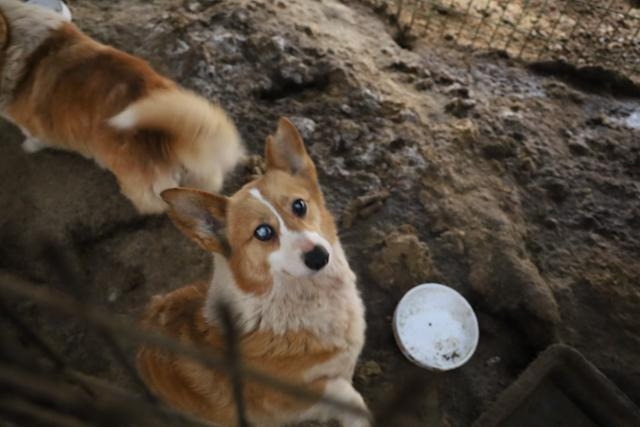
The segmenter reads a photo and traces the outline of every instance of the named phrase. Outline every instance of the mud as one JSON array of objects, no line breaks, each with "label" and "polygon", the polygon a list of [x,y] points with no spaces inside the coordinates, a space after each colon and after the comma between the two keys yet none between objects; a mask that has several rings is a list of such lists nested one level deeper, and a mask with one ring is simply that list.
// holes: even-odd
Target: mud
[{"label": "mud", "polygon": [[[385,425],[469,426],[545,346],[560,341],[575,347],[640,404],[640,373],[638,367],[640,291],[637,282],[640,272],[640,134],[633,117],[640,109],[640,100],[602,88],[594,93],[571,81],[533,72],[524,64],[498,54],[437,47],[416,39],[411,52],[395,43],[393,29],[366,5],[336,1],[125,1],[101,2],[78,0],[71,3],[76,23],[96,38],[148,59],[155,67],[186,86],[219,101],[233,116],[250,151],[258,156],[279,115],[292,117],[299,124],[318,169],[328,204],[343,226],[340,235],[359,282],[367,309],[367,342],[354,382],[380,417],[390,416],[389,404],[401,407],[401,417],[385,420]],[[47,150],[29,156],[21,151],[19,130],[2,122],[0,134],[0,266],[50,286],[57,286],[38,253],[43,235],[76,252],[90,301],[111,307],[116,315],[136,317],[150,296],[210,275],[210,260],[163,217],[140,218],[118,192],[115,178],[89,161],[69,153]],[[391,319],[396,302],[411,285],[438,280],[461,292],[477,311],[482,335],[475,357],[461,369],[438,375],[425,373],[405,360],[392,340]],[[128,386],[127,377],[92,331],[72,319],[49,316],[26,301],[16,306],[78,369]],[[229,193],[261,169],[257,156],[251,165],[240,169],[227,184]],[[419,377],[411,396],[395,402],[393,391]]]}]

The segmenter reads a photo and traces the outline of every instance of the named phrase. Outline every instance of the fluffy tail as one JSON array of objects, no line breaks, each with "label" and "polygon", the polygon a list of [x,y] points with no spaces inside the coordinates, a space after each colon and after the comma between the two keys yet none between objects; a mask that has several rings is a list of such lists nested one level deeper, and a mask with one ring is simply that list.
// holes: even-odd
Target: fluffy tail
[{"label": "fluffy tail", "polygon": [[171,145],[172,154],[177,158],[186,174],[182,176],[180,184],[193,186],[211,191],[218,191],[221,187],[224,176],[242,159],[244,152],[240,138],[235,126],[224,110],[192,92],[180,89],[170,89],[157,91],[142,99],[131,104],[124,110],[109,120],[111,126],[120,130],[147,129],[163,129],[172,136],[175,141]]}]

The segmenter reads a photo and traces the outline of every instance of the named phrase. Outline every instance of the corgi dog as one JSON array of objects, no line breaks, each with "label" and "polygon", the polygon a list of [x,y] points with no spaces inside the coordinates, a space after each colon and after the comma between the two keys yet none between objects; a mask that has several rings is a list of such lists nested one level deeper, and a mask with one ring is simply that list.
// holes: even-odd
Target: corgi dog
[{"label": "corgi dog", "polygon": [[[265,152],[266,172],[228,198],[194,189],[179,188],[166,190],[161,195],[170,206],[169,215],[179,229],[205,250],[213,253],[214,272],[210,284],[195,284],[153,298],[145,313],[143,323],[145,327],[210,350],[223,352],[222,324],[216,310],[222,302],[232,308],[242,362],[280,379],[299,384],[319,394],[343,401],[367,413],[364,400],[352,385],[352,376],[365,339],[364,306],[356,286],[356,280],[340,243],[333,218],[325,206],[314,164],[306,151],[300,134],[291,122],[284,118],[279,121],[276,133],[267,139]],[[149,347],[141,347],[136,360],[141,376],[155,393],[173,406],[223,426],[235,426],[237,422],[229,377],[225,371],[208,368],[189,359]],[[279,426],[300,421],[337,419],[344,427],[363,427],[371,425],[368,418],[335,409],[325,403],[300,400],[263,385],[244,380],[244,400],[249,421],[254,426]]]},{"label": "corgi dog", "polygon": [[224,176],[242,159],[243,149],[237,129],[224,110],[157,73],[145,61],[91,39],[61,15],[41,7],[14,0],[0,0],[0,114],[21,128],[26,137],[23,146],[26,151],[33,152],[45,147],[71,150],[93,159],[116,176],[123,194],[130,199],[140,213],[149,214],[165,211],[167,206],[159,195],[165,189],[185,185],[212,191],[220,191]]}]

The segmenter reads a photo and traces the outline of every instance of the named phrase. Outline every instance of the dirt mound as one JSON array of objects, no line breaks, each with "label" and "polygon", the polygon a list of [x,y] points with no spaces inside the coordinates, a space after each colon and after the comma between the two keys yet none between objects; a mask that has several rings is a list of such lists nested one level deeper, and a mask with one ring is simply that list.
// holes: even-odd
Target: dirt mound
[{"label": "dirt mound", "polygon": [[[278,116],[292,116],[304,134],[310,153],[316,161],[329,206],[342,221],[341,239],[358,277],[368,311],[368,339],[355,382],[373,409],[383,410],[396,389],[422,373],[403,358],[393,342],[390,321],[396,302],[411,285],[436,279],[459,290],[478,312],[482,337],[475,357],[461,369],[436,377],[405,404],[403,420],[390,420],[388,425],[468,426],[549,342],[560,341],[576,347],[640,403],[637,350],[640,346],[640,292],[636,284],[640,273],[640,138],[634,117],[640,113],[638,100],[585,92],[550,77],[541,76],[504,57],[437,48],[419,41],[412,52],[399,47],[385,23],[368,7],[337,1],[129,1],[99,2],[79,0],[72,3],[76,23],[98,39],[141,56],[182,84],[219,101],[232,115],[251,152],[261,154],[265,135],[273,131]],[[28,156],[19,150],[19,131],[3,123],[0,150],[0,237],[0,265],[44,283],[50,280],[34,249],[41,234],[52,236],[76,251],[86,276],[86,292],[94,302],[111,306],[116,313],[136,316],[150,296],[208,276],[210,266],[207,256],[181,236],[165,217],[140,219],[118,191],[113,177],[78,156],[49,150]],[[52,318],[26,303],[18,307],[79,369],[126,384],[128,380],[89,329],[71,319]],[[249,179],[255,167],[239,170],[227,187],[230,192]]]}]

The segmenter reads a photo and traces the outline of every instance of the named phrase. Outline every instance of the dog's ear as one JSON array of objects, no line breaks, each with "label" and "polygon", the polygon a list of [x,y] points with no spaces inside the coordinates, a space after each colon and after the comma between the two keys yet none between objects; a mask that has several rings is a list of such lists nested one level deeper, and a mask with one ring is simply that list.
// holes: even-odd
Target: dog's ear
[{"label": "dog's ear", "polygon": [[170,206],[168,215],[180,230],[205,250],[228,256],[230,252],[228,242],[222,230],[224,226],[228,201],[226,197],[211,194],[200,190],[185,188],[175,188],[162,191],[161,196]]},{"label": "dog's ear", "polygon": [[266,141],[265,154],[267,169],[279,169],[287,172],[293,175],[303,175],[316,181],[316,170],[313,162],[307,153],[301,136],[295,126],[286,118],[280,118],[278,122],[278,127],[275,135],[269,136]]}]

